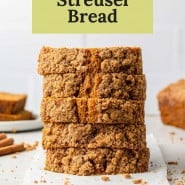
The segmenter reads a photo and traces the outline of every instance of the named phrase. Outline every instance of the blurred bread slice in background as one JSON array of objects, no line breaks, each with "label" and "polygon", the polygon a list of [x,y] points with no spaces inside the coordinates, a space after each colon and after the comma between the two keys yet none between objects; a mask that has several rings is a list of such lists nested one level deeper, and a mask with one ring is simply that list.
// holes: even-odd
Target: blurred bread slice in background
[{"label": "blurred bread slice in background", "polygon": [[24,110],[20,112],[15,114],[4,114],[0,113],[0,121],[9,121],[24,120],[30,120],[34,119],[34,118],[31,112],[26,110]]},{"label": "blurred bread slice in background", "polygon": [[28,95],[22,94],[15,94],[4,92],[0,92],[0,113],[10,114],[14,114],[19,112],[23,110],[26,102],[27,96]]},{"label": "blurred bread slice in background", "polygon": [[175,126],[180,128],[185,129],[185,79],[182,79],[178,81],[170,84],[159,92],[157,97],[158,99],[159,108],[161,117],[163,123],[167,125]]},{"label": "blurred bread slice in background", "polygon": [[0,92],[0,121],[7,121],[24,120],[29,120],[34,119],[33,113],[24,109],[26,104],[27,96],[26,94],[16,94],[5,92]]}]

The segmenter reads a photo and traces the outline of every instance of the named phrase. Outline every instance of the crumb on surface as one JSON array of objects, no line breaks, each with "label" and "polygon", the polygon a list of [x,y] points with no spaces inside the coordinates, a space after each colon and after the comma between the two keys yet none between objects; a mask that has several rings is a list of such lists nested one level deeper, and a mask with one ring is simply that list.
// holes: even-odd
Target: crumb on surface
[{"label": "crumb on surface", "polygon": [[17,158],[17,155],[13,154],[12,157],[13,158]]},{"label": "crumb on surface", "polygon": [[66,177],[64,180],[64,185],[71,185],[70,180],[70,179]]},{"label": "crumb on surface", "polygon": [[101,176],[101,180],[104,181],[110,181],[110,178],[107,176]]},{"label": "crumb on surface", "polygon": [[148,185],[148,182],[147,181],[143,181],[142,180],[141,185]]},{"label": "crumb on surface", "polygon": [[168,133],[171,135],[175,135],[177,133],[173,132]]},{"label": "crumb on surface", "polygon": [[174,180],[170,177],[168,179],[168,181],[172,182],[170,181]]},{"label": "crumb on surface", "polygon": [[17,133],[17,131],[14,127],[11,131],[13,133]]},{"label": "crumb on surface", "polygon": [[32,144],[26,144],[25,142],[25,146],[24,146],[26,150],[27,151],[31,151],[36,149],[39,143],[40,142],[36,141]]},{"label": "crumb on surface", "polygon": [[131,178],[131,174],[127,173],[122,175],[125,177],[123,178],[130,179]]},{"label": "crumb on surface", "polygon": [[38,184],[38,181],[36,180],[33,181],[35,182],[33,183]]},{"label": "crumb on surface", "polygon": [[183,141],[183,138],[181,137],[178,139],[181,141]]},{"label": "crumb on surface", "polygon": [[44,179],[39,181],[42,183],[44,183],[48,182]]},{"label": "crumb on surface", "polygon": [[176,161],[170,161],[169,160],[168,165],[178,165],[178,162]]},{"label": "crumb on surface", "polygon": [[142,183],[142,179],[135,179],[131,182],[133,182],[133,184],[141,184]]}]

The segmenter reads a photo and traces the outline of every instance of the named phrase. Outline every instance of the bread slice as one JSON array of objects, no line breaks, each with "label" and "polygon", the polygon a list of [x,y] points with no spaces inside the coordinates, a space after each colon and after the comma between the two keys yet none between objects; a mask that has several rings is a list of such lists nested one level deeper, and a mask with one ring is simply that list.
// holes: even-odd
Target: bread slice
[{"label": "bread slice", "polygon": [[89,74],[87,75],[72,73],[67,73],[65,74],[56,74],[46,75],[44,78],[43,89],[43,93],[44,97],[69,98],[67,97],[88,98],[113,98],[129,100],[145,100],[146,96],[146,82],[145,75],[129,75],[122,73],[98,73],[94,75]]},{"label": "bread slice", "polygon": [[84,123],[98,123],[115,124],[119,123],[128,124],[144,124],[144,101],[130,101],[107,98],[106,99],[88,98],[90,99],[84,98],[43,98],[41,105],[41,119],[45,122],[49,122]]},{"label": "bread slice", "polygon": [[42,144],[44,149],[56,149],[73,147],[82,148],[115,148],[120,149],[124,148],[133,149],[137,149],[146,148],[146,128],[144,124],[141,125],[135,124],[130,125],[120,124],[113,125],[109,124],[84,124],[68,123],[70,124],[64,123],[44,123],[44,128],[42,132],[43,134]]},{"label": "bread slice", "polygon": [[73,174],[76,175],[91,175],[112,174],[135,173],[145,172],[148,171],[149,159],[150,153],[148,148],[138,150],[124,149],[100,148],[93,149],[81,148],[68,148],[64,149],[47,149],[46,154],[45,169],[56,172]]},{"label": "bread slice", "polygon": [[158,99],[159,107],[161,118],[164,124],[165,124],[178,127],[184,129],[185,129],[185,78],[174,83],[172,83],[170,84],[159,92],[157,97]]},{"label": "bread slice", "polygon": [[13,94],[4,92],[0,92],[0,113],[7,114],[14,114],[19,112],[23,110],[25,105],[27,96],[24,94]]},{"label": "bread slice", "polygon": [[0,113],[0,121],[9,121],[24,120],[29,120],[33,119],[33,116],[31,112],[26,110],[24,110],[20,112],[15,114],[6,114]]},{"label": "bread slice", "polygon": [[38,66],[38,73],[42,75],[52,74],[67,73],[84,73],[88,74],[101,72],[106,73],[117,73],[122,72],[128,74],[143,74],[141,48],[137,47],[121,47],[99,48],[57,48],[43,47],[40,52],[38,60],[39,61]]}]

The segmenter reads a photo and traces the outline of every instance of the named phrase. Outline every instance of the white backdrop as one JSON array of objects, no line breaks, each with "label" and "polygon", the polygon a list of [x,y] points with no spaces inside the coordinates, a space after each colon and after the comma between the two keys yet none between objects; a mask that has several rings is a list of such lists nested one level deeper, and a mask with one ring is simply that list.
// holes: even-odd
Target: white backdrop
[{"label": "white backdrop", "polygon": [[0,5],[0,91],[6,91],[22,93],[27,93],[28,97],[27,108],[38,113],[39,111],[40,99],[42,95],[42,78],[37,73],[37,58],[40,48],[44,45],[49,45],[55,47],[88,47],[111,46],[134,45],[141,46],[143,50],[143,57],[144,71],[148,80],[147,90],[146,113],[149,114],[158,114],[158,109],[156,97],[158,91],[167,84],[185,76],[185,15],[184,10],[185,4],[185,0],[154,0],[154,34],[132,34],[128,35],[122,34],[112,34],[108,35],[104,34],[100,35],[92,34],[83,35],[61,34],[44,34],[40,35],[31,33],[31,15],[32,11],[31,6],[31,1],[21,0],[13,1],[1,0]]}]

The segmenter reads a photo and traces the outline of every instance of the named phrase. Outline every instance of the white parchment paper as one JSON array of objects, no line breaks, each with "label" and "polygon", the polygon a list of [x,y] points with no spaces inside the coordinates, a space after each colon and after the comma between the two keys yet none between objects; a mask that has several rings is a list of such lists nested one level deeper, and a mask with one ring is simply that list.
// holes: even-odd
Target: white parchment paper
[{"label": "white parchment paper", "polygon": [[131,178],[130,179],[126,179],[121,175],[108,175],[108,176],[110,180],[108,181],[104,181],[100,178],[103,176],[79,176],[57,173],[51,172],[44,170],[44,164],[45,156],[44,152],[41,147],[40,149],[39,147],[37,154],[35,156],[29,169],[26,171],[23,185],[33,185],[37,184],[42,185],[44,184],[51,185],[49,184],[60,185],[104,185],[102,184],[109,185],[133,185],[133,180],[138,179],[142,179],[143,182],[146,182],[145,185],[169,185],[168,181],[167,180],[167,168],[164,161],[159,147],[153,135],[148,135],[150,136],[147,136],[148,147],[150,148],[150,156],[151,154],[150,161],[149,172],[145,173],[131,174]]}]

